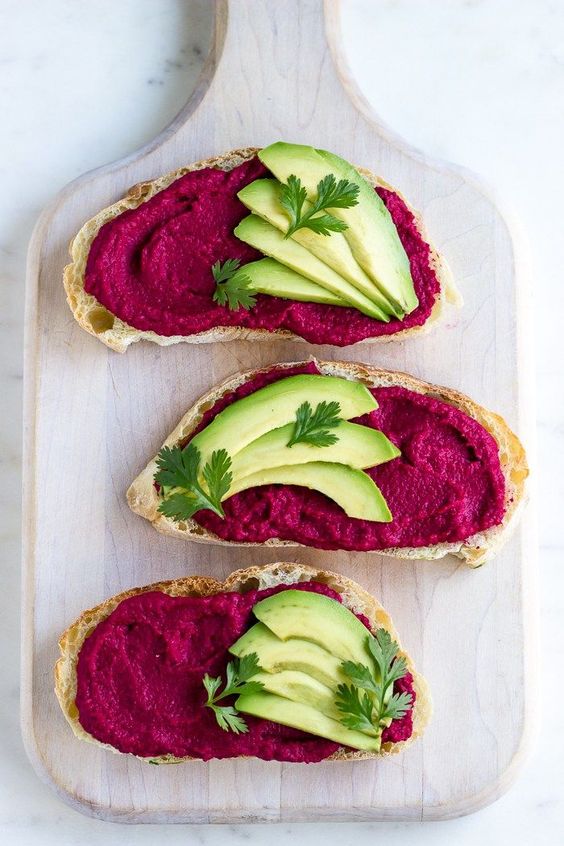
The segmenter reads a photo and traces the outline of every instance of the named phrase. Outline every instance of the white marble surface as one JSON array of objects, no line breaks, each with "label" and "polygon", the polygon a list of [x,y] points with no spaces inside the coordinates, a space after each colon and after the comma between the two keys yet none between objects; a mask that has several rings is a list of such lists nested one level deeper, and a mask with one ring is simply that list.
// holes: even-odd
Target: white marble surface
[{"label": "white marble surface", "polygon": [[0,838],[8,845],[155,843],[281,843],[292,837],[308,846],[385,838],[386,843],[520,844],[538,840],[549,846],[564,840],[564,719],[562,715],[564,642],[561,621],[564,610],[564,543],[562,539],[564,399],[557,334],[564,309],[561,256],[564,220],[562,216],[564,127],[564,2],[552,0],[344,0],[343,18],[346,52],[361,87],[386,122],[415,145],[433,155],[456,161],[482,174],[520,218],[531,246],[536,297],[538,399],[544,703],[538,748],[507,795],[492,806],[471,817],[439,824],[383,824],[214,827],[121,827],[84,818],[59,802],[35,776],[24,754],[18,728],[18,671],[19,513],[23,290],[26,245],[38,212],[60,187],[82,172],[127,154],[154,136],[183,105],[198,73],[209,35],[211,3],[192,0],[2,0],[0,34],[0,137],[1,371],[0,460],[4,483],[0,489],[4,603],[0,617],[0,734]]}]

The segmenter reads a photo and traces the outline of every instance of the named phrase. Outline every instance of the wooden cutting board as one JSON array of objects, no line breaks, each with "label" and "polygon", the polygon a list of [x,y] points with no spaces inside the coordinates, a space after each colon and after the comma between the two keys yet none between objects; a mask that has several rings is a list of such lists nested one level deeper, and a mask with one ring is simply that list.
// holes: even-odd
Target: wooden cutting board
[{"label": "wooden cutting board", "polygon": [[[413,151],[376,120],[348,76],[340,46],[338,3],[318,0],[224,0],[218,3],[215,42],[201,81],[181,115],[152,144],[128,159],[84,176],[67,187],[40,219],[30,247],[27,299],[23,594],[22,720],[26,747],[37,772],[66,802],[95,817],[126,822],[210,822],[445,818],[469,812],[494,800],[510,785],[534,729],[534,532],[530,509],[518,532],[494,562],[475,572],[451,558],[436,563],[398,562],[373,555],[290,550],[285,558],[341,571],[372,591],[392,614],[406,646],[432,686],[436,715],[424,738],[402,756],[376,761],[297,765],[241,760],[152,768],[133,758],[107,753],[74,740],[54,697],[52,672],[59,634],[82,610],[125,588],[192,573],[221,577],[237,567],[277,560],[281,552],[204,546],[163,537],[127,509],[124,491],[184,412],[206,389],[238,370],[310,356],[366,361],[460,389],[502,414],[530,447],[532,408],[529,349],[525,342],[523,290],[509,229],[491,199],[469,174]],[[132,184],[232,148],[266,144],[279,139],[322,146],[376,172],[397,187],[421,210],[434,243],[445,253],[466,301],[463,311],[450,310],[446,322],[427,337],[381,346],[362,345],[342,350],[293,342],[233,343],[165,348],[139,343],[121,357],[79,329],[66,305],[61,279],[70,239],[88,217],[120,197]]]}]

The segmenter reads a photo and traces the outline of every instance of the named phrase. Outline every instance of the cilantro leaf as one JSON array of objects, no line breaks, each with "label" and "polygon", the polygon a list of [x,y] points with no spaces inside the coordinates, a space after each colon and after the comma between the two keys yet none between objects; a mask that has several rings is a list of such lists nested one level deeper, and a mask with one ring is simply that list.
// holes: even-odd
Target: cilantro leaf
[{"label": "cilantro leaf", "polygon": [[203,685],[208,695],[205,706],[211,708],[218,724],[224,731],[232,731],[237,734],[248,732],[248,727],[244,720],[237,711],[234,705],[218,705],[217,703],[228,696],[255,694],[264,688],[261,682],[251,680],[261,669],[256,652],[228,663],[226,669],[226,681],[223,690],[218,694],[222,681],[221,676],[211,678],[207,673],[203,678]]},{"label": "cilantro leaf", "polygon": [[371,654],[375,661],[380,674],[381,682],[383,689],[383,696],[385,696],[390,686],[397,680],[403,677],[407,672],[407,664],[404,657],[398,657],[399,646],[392,639],[388,631],[383,628],[379,628],[374,636],[368,639],[368,647]]},{"label": "cilantro leaf", "polygon": [[214,279],[217,283],[225,282],[229,280],[237,270],[241,262],[237,259],[227,259],[222,265],[219,260],[214,263],[212,267],[212,272]]},{"label": "cilantro leaf", "polygon": [[231,460],[225,449],[212,452],[210,461],[203,467],[202,475],[206,488],[199,480],[200,452],[194,445],[188,444],[184,449],[178,446],[162,448],[157,457],[157,471],[154,476],[155,482],[160,486],[163,497],[158,509],[160,513],[177,521],[190,519],[198,510],[209,509],[221,517],[225,517],[221,501],[228,492],[232,482]]},{"label": "cilantro leaf", "polygon": [[240,657],[238,664],[238,679],[241,681],[246,681],[258,673],[261,669],[259,662],[257,653],[250,653]]},{"label": "cilantro leaf", "polygon": [[378,686],[374,679],[370,669],[366,666],[349,661],[345,661],[342,666],[344,672],[354,683],[356,687],[375,693],[378,693]]},{"label": "cilantro leaf", "polygon": [[239,259],[227,259],[222,266],[218,260],[212,266],[212,274],[216,283],[216,288],[213,295],[213,300],[223,306],[227,305],[230,311],[235,311],[241,308],[248,309],[254,306],[256,302],[256,292],[252,288],[251,278],[242,271],[238,271],[240,263]]},{"label": "cilantro leaf", "polygon": [[391,698],[388,701],[384,718],[392,720],[399,719],[403,717],[411,707],[412,701],[412,695],[406,692],[403,692],[399,694],[393,694]]},{"label": "cilantro leaf", "polygon": [[348,728],[362,731],[366,733],[377,734],[372,721],[373,700],[367,692],[361,694],[358,688],[352,685],[340,684],[337,689],[337,697],[336,702],[337,708],[344,714],[340,721]]},{"label": "cilantro leaf", "polygon": [[306,227],[319,234],[324,235],[329,235],[333,232],[343,232],[348,228],[348,224],[341,220],[330,214],[326,213],[317,217],[312,217],[307,220],[307,224],[302,222],[296,229]]},{"label": "cilantro leaf", "polygon": [[221,684],[221,677],[211,677],[206,673],[203,678],[203,684],[208,694],[208,699],[213,700],[214,696]]},{"label": "cilantro leaf", "polygon": [[294,231],[299,228],[299,224],[302,208],[307,199],[307,191],[302,185],[300,179],[294,175],[289,175],[286,184],[282,184],[280,192],[280,202],[283,207],[288,213],[290,220],[290,226],[286,235],[287,238]]},{"label": "cilantro leaf", "polygon": [[341,232],[347,230],[348,226],[344,221],[325,211],[331,208],[348,208],[358,204],[359,186],[344,179],[337,182],[333,174],[328,174],[317,184],[317,198],[305,212],[304,207],[307,201],[307,191],[298,177],[292,174],[288,178],[287,183],[282,185],[280,193],[280,203],[289,215],[289,227],[285,235],[286,239],[300,228],[306,228],[323,235],[329,235],[333,232]]},{"label": "cilantro leaf", "polygon": [[298,442],[303,442],[320,447],[330,446],[338,441],[338,436],[328,430],[339,425],[340,421],[340,404],[335,401],[328,402],[324,401],[320,402],[314,412],[309,402],[305,401],[298,409],[293,433],[287,445],[291,447]]},{"label": "cilantro leaf", "polygon": [[342,670],[352,681],[352,685],[340,684],[337,690],[336,704],[342,715],[341,722],[349,728],[357,729],[366,733],[378,733],[393,720],[402,718],[413,705],[413,696],[407,692],[397,693],[392,692],[394,682],[405,676],[408,671],[406,659],[399,655],[399,647],[387,630],[381,628],[367,638],[368,651],[373,658],[375,666],[374,671],[362,664],[346,661],[342,663]]},{"label": "cilantro leaf", "polygon": [[236,710],[234,706],[224,706],[220,707],[213,705],[212,708],[219,726],[225,731],[231,731],[236,734],[248,732],[248,727],[245,721]]},{"label": "cilantro leaf", "polygon": [[213,452],[210,460],[205,466],[203,470],[203,476],[209,491],[213,491],[215,500],[221,502],[222,498],[228,493],[232,480],[232,475],[230,471],[231,463],[231,459],[225,449],[221,449]]},{"label": "cilantro leaf", "polygon": [[344,179],[337,182],[333,174],[327,174],[318,184],[317,189],[318,197],[315,205],[321,208],[347,208],[358,204],[358,195],[360,190],[359,186]]}]

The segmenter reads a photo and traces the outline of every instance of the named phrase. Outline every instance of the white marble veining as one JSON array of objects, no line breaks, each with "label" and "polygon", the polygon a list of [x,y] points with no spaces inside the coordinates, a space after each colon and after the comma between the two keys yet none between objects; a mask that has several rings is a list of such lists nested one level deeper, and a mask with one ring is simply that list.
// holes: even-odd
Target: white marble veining
[{"label": "white marble veining", "polygon": [[84,171],[124,155],[151,139],[179,110],[195,82],[209,38],[211,4],[202,0],[99,0],[95,3],[49,0],[40,3],[3,0],[0,33],[0,140],[1,370],[0,461],[4,481],[0,493],[4,601],[0,621],[1,693],[0,836],[7,845],[48,844],[191,842],[206,844],[298,840],[309,846],[386,838],[386,843],[521,844],[537,839],[550,846],[562,842],[564,829],[564,738],[561,617],[564,612],[563,542],[562,538],[564,399],[557,334],[564,306],[561,262],[564,126],[564,3],[553,0],[343,0],[344,39],[351,67],[366,95],[389,126],[429,154],[453,160],[482,174],[520,219],[531,246],[536,307],[538,399],[544,706],[538,748],[507,796],[474,816],[441,824],[383,824],[214,827],[121,827],[84,818],[60,803],[35,776],[25,756],[18,731],[19,464],[20,460],[21,339],[25,250],[37,213],[61,186]]}]

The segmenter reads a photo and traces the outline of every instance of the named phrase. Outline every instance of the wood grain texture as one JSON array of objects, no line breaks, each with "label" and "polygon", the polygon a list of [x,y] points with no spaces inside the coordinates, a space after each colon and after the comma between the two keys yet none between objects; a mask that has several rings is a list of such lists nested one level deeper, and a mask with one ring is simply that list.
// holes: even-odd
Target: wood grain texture
[{"label": "wood grain texture", "polygon": [[61,280],[69,240],[87,218],[122,195],[132,184],[231,148],[267,144],[279,138],[326,147],[374,171],[399,188],[422,213],[434,243],[445,253],[465,298],[465,309],[451,313],[432,335],[378,348],[360,345],[344,351],[315,347],[318,356],[364,361],[458,388],[504,416],[530,449],[532,428],[530,353],[523,330],[524,290],[510,230],[494,204],[470,174],[426,159],[378,123],[348,77],[339,44],[338,3],[318,0],[234,0],[219,3],[215,41],[203,77],[186,108],[156,141],[127,160],[86,175],[66,188],[40,219],[30,248],[27,299],[23,588],[22,724],[27,750],[39,774],[71,805],[96,817],[127,822],[208,822],[446,818],[473,811],[499,796],[511,782],[534,729],[535,536],[530,509],[517,534],[493,563],[476,572],[450,558],[435,563],[399,562],[358,554],[293,550],[291,558],[348,574],[372,592],[392,614],[404,643],[433,689],[436,715],[424,738],[403,756],[390,760],[304,766],[253,761],[225,761],[156,768],[76,742],[53,695],[52,671],[60,632],[85,608],[131,586],[193,573],[222,577],[235,568],[279,559],[279,551],[241,550],[192,544],[163,537],[127,509],[124,491],[187,408],[212,385],[236,371],[304,357],[306,345],[292,342],[223,344],[164,348],[140,343],[120,357],[79,329],[66,305]]}]

